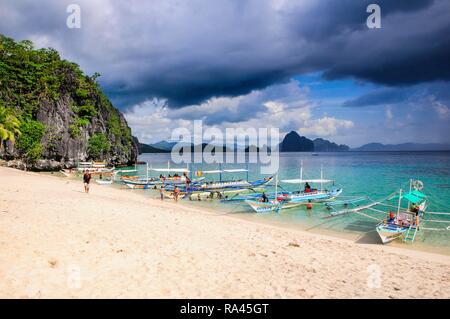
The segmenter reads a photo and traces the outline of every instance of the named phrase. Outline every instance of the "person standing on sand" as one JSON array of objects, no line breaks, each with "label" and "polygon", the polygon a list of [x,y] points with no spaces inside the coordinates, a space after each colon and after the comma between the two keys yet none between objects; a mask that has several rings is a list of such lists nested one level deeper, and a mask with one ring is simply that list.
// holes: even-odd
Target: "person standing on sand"
[{"label": "person standing on sand", "polygon": [[161,201],[164,201],[164,186],[161,186],[160,189],[160,197]]},{"label": "person standing on sand", "polygon": [[173,192],[174,196],[175,203],[176,202],[178,202],[178,198],[180,191],[178,187],[176,185]]},{"label": "person standing on sand", "polygon": [[86,169],[83,176],[84,187],[85,193],[89,193],[89,188],[91,177],[91,175]]}]

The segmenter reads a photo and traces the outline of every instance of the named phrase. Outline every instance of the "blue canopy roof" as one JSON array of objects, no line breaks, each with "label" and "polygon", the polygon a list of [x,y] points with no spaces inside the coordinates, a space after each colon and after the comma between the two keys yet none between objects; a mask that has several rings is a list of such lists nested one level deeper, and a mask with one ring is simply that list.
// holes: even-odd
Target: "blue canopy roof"
[{"label": "blue canopy roof", "polygon": [[408,194],[403,195],[403,199],[404,198],[411,202],[415,204],[420,203],[423,199],[423,198],[416,196],[411,193],[406,193]]}]

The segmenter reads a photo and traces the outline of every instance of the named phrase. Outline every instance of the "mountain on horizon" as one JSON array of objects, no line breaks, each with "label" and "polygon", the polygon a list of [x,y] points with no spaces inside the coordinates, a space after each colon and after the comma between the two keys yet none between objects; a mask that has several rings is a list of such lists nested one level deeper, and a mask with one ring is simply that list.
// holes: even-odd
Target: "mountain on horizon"
[{"label": "mountain on horizon", "polygon": [[305,137],[301,136],[295,131],[291,131],[290,133],[286,134],[286,135],[283,140],[280,144],[279,147],[279,151],[282,152],[314,152],[314,142],[311,140]]},{"label": "mountain on horizon", "polygon": [[349,146],[342,144],[339,145],[333,142],[320,138],[317,138],[313,140],[314,146],[314,151],[317,152],[343,152],[348,151],[350,150]]},{"label": "mountain on horizon", "polygon": [[450,150],[450,144],[430,143],[413,143],[391,144],[373,143],[369,143],[357,148],[351,149],[353,151],[366,151],[370,152],[370,151],[374,152],[379,151],[445,151]]},{"label": "mountain on horizon", "polygon": [[[319,138],[312,140],[300,135],[295,131],[292,131],[287,134],[279,145],[279,152],[335,152],[348,151],[350,148],[346,145],[341,144],[341,145],[329,141],[325,139]],[[177,143],[178,142],[169,142],[164,140],[159,142],[147,145],[156,149],[163,150],[163,152],[170,152]],[[234,147],[234,151],[243,151],[247,152],[252,151],[259,151],[257,147],[253,145],[249,147],[240,147],[236,144]],[[224,147],[222,151],[226,152],[231,150]],[[221,147],[221,145],[216,145],[217,147]],[[204,149],[205,144],[201,149]]]},{"label": "mountain on horizon", "polygon": [[153,148],[169,151],[171,151],[173,147],[178,143],[176,142],[169,142],[165,140],[161,141],[156,143],[148,144],[150,146],[155,147]]}]

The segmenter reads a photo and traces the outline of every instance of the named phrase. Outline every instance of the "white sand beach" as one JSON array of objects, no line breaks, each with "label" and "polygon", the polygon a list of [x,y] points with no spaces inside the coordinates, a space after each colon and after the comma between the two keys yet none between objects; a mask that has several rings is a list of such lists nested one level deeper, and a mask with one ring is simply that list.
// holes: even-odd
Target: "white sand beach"
[{"label": "white sand beach", "polygon": [[347,240],[255,223],[171,202],[161,202],[133,191],[92,184],[90,195],[84,193],[81,181],[21,171],[0,167],[0,297],[7,298],[221,298],[450,298],[450,257],[441,255],[386,246],[361,244]]}]

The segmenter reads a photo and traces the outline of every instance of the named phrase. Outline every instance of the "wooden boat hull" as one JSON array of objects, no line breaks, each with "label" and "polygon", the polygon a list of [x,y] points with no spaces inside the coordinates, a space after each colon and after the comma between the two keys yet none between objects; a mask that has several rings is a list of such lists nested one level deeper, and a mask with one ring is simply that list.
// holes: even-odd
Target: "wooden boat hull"
[{"label": "wooden boat hull", "polygon": [[381,224],[376,227],[376,230],[383,244],[387,244],[393,241],[398,238],[402,237],[406,232],[408,228],[392,224]]},{"label": "wooden boat hull", "polygon": [[[157,185],[168,185],[173,186],[182,185],[186,184],[184,179],[180,180],[167,180],[167,178],[164,182],[160,180],[142,181],[144,180],[129,180],[123,179],[123,181],[129,188],[134,189],[148,189],[149,187],[153,187]],[[203,180],[205,178],[200,178],[192,181],[193,183],[198,182]]]},{"label": "wooden boat hull", "polygon": [[261,202],[257,200],[245,200],[245,204],[246,202],[256,213],[260,213],[277,212],[282,208],[282,203],[278,202]]},{"label": "wooden boat hull", "polygon": [[309,202],[324,202],[328,201],[333,200],[342,193],[343,189],[339,189],[331,191],[323,192],[301,193],[297,195],[297,194],[288,195],[286,199],[289,202],[298,202],[302,203]]}]

